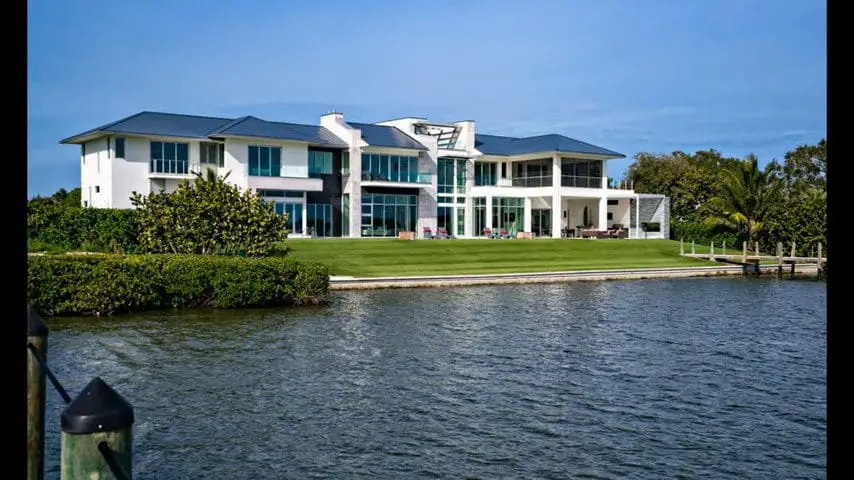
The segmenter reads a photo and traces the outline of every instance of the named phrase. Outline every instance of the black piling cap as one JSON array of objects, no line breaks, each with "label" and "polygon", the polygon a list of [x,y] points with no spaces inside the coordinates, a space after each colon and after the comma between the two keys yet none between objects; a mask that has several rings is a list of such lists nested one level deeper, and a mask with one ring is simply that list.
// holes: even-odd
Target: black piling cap
[{"label": "black piling cap", "polygon": [[34,310],[30,308],[28,314],[27,335],[33,337],[44,337],[48,336],[49,330],[39,314]]},{"label": "black piling cap", "polygon": [[66,408],[61,415],[61,430],[66,433],[77,434],[89,434],[104,431],[113,431],[123,429],[132,425],[134,421],[133,407],[118,393],[104,382],[100,377],[95,377]]}]

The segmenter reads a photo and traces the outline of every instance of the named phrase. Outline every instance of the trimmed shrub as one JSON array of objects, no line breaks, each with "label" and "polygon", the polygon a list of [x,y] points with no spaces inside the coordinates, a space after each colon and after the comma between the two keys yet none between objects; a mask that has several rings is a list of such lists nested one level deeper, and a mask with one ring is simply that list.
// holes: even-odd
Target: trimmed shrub
[{"label": "trimmed shrub", "polygon": [[164,308],[194,308],[198,307],[231,308],[258,306],[297,305],[322,302],[328,292],[329,282],[328,269],[323,265],[279,257],[249,258],[197,255],[97,255],[30,256],[28,263],[28,299],[31,307],[45,315],[99,315]]},{"label": "trimmed shrub", "polygon": [[670,235],[673,240],[683,240],[687,242],[693,241],[699,244],[709,244],[713,242],[717,245],[722,245],[724,241],[729,246],[736,248],[740,248],[743,238],[736,233],[721,226],[715,226],[700,222],[672,222],[670,228]]}]

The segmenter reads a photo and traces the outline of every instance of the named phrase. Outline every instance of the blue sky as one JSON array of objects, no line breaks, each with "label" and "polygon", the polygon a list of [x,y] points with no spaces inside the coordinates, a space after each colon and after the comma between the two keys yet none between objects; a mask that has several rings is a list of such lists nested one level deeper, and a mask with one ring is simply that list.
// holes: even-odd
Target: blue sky
[{"label": "blue sky", "polygon": [[812,0],[443,0],[253,1],[239,2],[170,0],[65,2],[30,0],[28,10],[28,191],[30,196],[80,186],[79,147],[58,144],[59,139],[143,110],[227,116],[253,115],[270,120],[318,124],[320,115],[333,108],[344,113],[346,120],[369,122],[410,115],[445,121],[476,119],[478,132],[517,136],[558,133],[624,153],[628,159],[610,162],[608,174],[620,178],[636,152],[692,151],[713,148],[740,158],[753,151],[764,163],[803,143],[817,143],[826,133],[826,3]]}]

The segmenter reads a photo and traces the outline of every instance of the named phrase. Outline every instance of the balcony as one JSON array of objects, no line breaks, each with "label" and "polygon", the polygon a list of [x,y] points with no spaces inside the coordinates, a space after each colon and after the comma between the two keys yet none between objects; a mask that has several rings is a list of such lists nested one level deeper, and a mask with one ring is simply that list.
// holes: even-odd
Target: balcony
[{"label": "balcony", "polygon": [[543,175],[540,176],[515,177],[511,179],[511,186],[516,187],[549,187],[553,186],[553,175]]},{"label": "balcony", "polygon": [[361,176],[362,182],[395,183],[424,184],[432,184],[432,174],[423,172],[392,172],[391,174],[371,171],[362,171]]},{"label": "balcony", "polygon": [[151,159],[149,165],[149,178],[193,178],[195,173],[200,171],[198,165],[194,165],[191,170],[188,160],[173,160]]},{"label": "balcony", "polygon": [[603,184],[603,177],[591,176],[584,176],[562,175],[561,178],[561,186],[565,187],[586,188],[592,188],[601,189]]}]

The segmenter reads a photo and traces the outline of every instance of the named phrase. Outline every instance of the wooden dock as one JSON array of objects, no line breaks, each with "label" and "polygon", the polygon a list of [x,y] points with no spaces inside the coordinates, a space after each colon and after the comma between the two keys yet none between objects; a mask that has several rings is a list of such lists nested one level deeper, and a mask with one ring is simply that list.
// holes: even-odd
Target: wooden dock
[{"label": "wooden dock", "polygon": [[726,246],[723,244],[723,253],[716,252],[714,242],[710,246],[708,253],[696,253],[695,243],[691,241],[691,253],[685,253],[684,242],[680,241],[680,255],[687,257],[702,259],[733,264],[743,265],[745,274],[751,273],[758,276],[761,271],[760,266],[769,267],[777,266],[778,278],[783,276],[784,266],[788,266],[792,277],[794,277],[797,265],[815,265],[817,278],[821,279],[826,273],[827,263],[827,257],[822,255],[822,246],[820,242],[817,246],[815,257],[795,255],[796,245],[792,243],[790,255],[784,255],[782,242],[777,244],[777,255],[761,254],[757,245],[754,252],[748,252],[746,242],[744,242],[742,252],[738,254],[726,254]]}]

